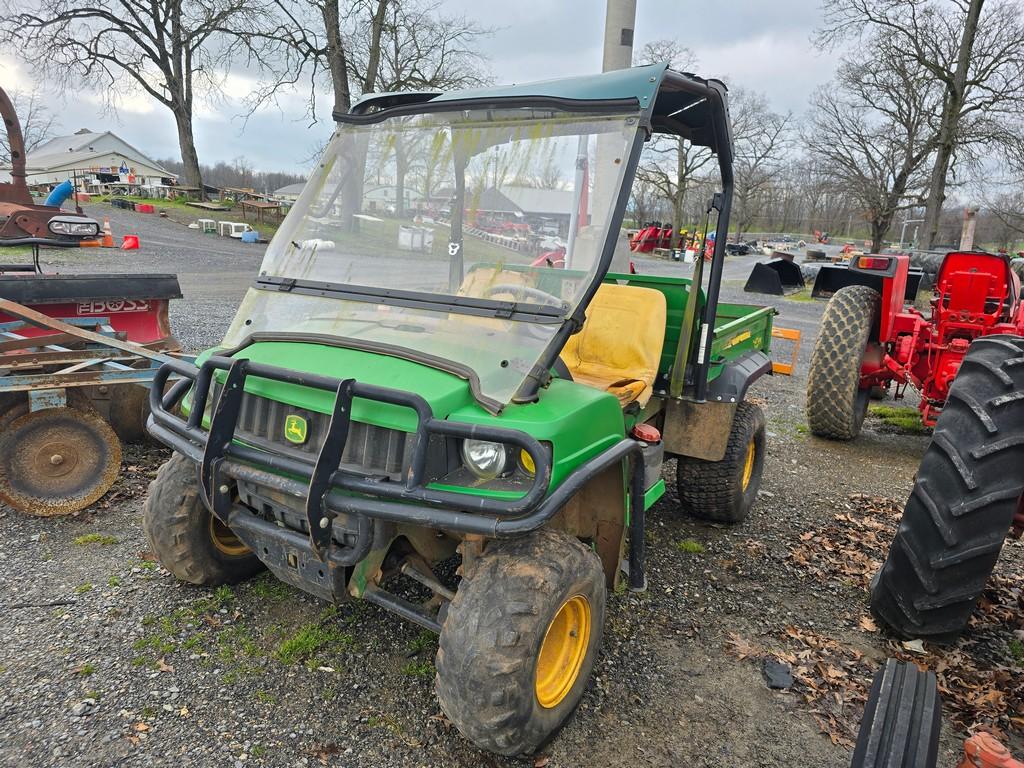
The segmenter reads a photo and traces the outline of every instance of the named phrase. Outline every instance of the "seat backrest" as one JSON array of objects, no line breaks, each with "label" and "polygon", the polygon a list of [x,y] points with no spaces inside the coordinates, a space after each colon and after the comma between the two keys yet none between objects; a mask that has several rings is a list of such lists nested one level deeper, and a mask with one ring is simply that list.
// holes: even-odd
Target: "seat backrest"
[{"label": "seat backrest", "polygon": [[942,313],[968,314],[977,316],[986,315],[993,321],[1007,312],[1008,304],[1012,304],[1012,276],[1007,258],[992,254],[968,252],[951,252],[945,257],[936,280],[936,291],[939,300],[938,305]]},{"label": "seat backrest", "polygon": [[647,288],[606,283],[600,286],[586,313],[586,320],[580,332],[570,337],[560,356],[574,375],[578,372],[587,377],[605,380],[610,384],[618,381],[631,380],[642,381],[645,385],[645,392],[651,388],[657,374],[664,340],[667,312],[665,296],[661,291]]}]

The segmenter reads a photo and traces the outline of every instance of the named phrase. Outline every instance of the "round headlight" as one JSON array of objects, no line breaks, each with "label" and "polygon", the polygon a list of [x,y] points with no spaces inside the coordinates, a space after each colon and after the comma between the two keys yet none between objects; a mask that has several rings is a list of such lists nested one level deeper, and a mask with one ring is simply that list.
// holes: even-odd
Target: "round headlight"
[{"label": "round headlight", "polygon": [[503,474],[507,468],[508,460],[508,450],[504,444],[481,440],[465,439],[462,445],[462,456],[467,467],[481,479],[493,479]]}]

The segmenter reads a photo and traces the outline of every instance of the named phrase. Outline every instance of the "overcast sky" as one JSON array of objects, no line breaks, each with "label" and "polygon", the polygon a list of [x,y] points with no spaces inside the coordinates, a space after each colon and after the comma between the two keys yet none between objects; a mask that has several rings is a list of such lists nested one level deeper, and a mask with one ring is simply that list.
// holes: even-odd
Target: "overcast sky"
[{"label": "overcast sky", "polygon": [[[654,39],[674,38],[697,54],[699,74],[722,77],[729,86],[764,92],[776,110],[802,112],[813,89],[831,77],[835,55],[816,51],[809,40],[820,19],[820,0],[720,0],[716,2],[685,0],[639,0],[635,36],[637,48]],[[560,76],[593,73],[600,70],[605,0],[444,0],[445,12],[463,14],[496,31],[481,44],[489,56],[489,68],[496,82],[523,82]],[[245,155],[251,165],[261,169],[305,172],[308,158],[330,129],[329,99],[321,100],[321,123],[310,127],[303,113],[304,102],[299,94],[281,99],[287,113],[269,106],[243,124],[245,81],[227,104],[198,106],[195,129],[200,160],[207,165]],[[117,115],[104,115],[98,94],[84,94],[69,98],[50,92],[46,98],[59,117],[61,133],[72,133],[81,128],[112,131],[154,158],[179,157],[176,133],[168,110],[143,95],[123,99]],[[0,85],[7,88],[31,88],[31,73],[13,57],[0,53]]]}]

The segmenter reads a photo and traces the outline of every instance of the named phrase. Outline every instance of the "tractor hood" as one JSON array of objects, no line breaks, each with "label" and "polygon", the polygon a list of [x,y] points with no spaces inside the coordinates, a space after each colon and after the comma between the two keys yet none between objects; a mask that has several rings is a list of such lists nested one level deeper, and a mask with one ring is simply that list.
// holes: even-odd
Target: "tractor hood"
[{"label": "tractor hood", "polygon": [[[253,342],[230,356],[294,371],[356,379],[360,382],[412,392],[426,400],[437,418],[447,418],[453,411],[464,409],[484,411],[474,402],[468,381],[454,374],[417,362],[379,353],[315,342],[274,340]],[[333,411],[334,395],[323,390],[273,380],[247,377],[245,387],[246,392],[300,408],[328,414]],[[357,421],[403,431],[414,431],[417,426],[416,414],[408,408],[356,399],[353,404],[352,418]],[[217,350],[212,350],[198,357],[198,365]]]}]

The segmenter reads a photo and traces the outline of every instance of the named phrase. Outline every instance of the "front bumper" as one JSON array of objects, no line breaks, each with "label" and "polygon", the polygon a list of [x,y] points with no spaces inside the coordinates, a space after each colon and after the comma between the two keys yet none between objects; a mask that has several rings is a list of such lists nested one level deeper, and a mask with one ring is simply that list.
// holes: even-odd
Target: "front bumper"
[{"label": "front bumper", "polygon": [[[313,576],[329,580],[338,568],[323,569],[317,565],[354,566],[371,549],[375,519],[495,538],[519,536],[544,526],[588,481],[611,465],[630,459],[630,584],[639,589],[643,583],[644,467],[640,443],[627,437],[579,466],[550,494],[551,455],[532,436],[517,430],[436,419],[428,403],[415,393],[214,355],[198,367],[186,362],[167,363],[157,372],[150,394],[151,416],[147,426],[152,436],[198,463],[201,494],[207,507],[264,560],[292,556],[291,568],[305,571],[304,584]],[[336,393],[330,423],[318,453],[266,451],[236,441],[235,435],[247,376],[291,383]],[[509,500],[429,488],[425,470],[431,436],[502,442],[527,451],[536,462],[533,483],[521,497]],[[357,398],[410,408],[417,416],[415,440],[404,482],[340,467],[349,430],[352,401]],[[226,477],[277,490],[304,501],[309,535],[306,547],[300,547],[304,534],[269,523],[237,502]],[[227,372],[207,429],[203,428],[203,416],[217,370]],[[189,388],[193,393],[188,419],[173,412]],[[171,375],[182,377],[172,387],[166,388]],[[324,588],[333,591],[336,585],[325,583]]]}]

